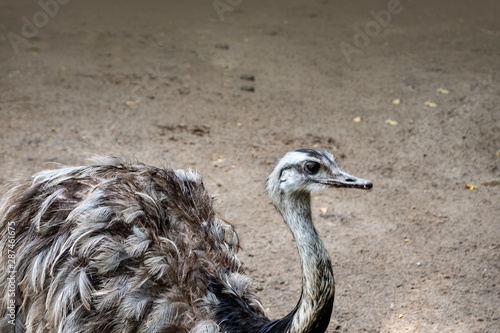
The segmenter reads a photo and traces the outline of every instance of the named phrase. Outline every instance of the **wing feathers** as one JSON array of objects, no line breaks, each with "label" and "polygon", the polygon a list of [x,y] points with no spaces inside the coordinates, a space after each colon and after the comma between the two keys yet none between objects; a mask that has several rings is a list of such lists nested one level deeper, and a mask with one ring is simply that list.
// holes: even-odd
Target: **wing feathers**
[{"label": "wing feathers", "polygon": [[199,175],[190,171],[160,169],[112,158],[103,158],[104,164],[81,167],[70,167],[37,173],[31,181],[20,185],[9,191],[0,203],[0,295],[1,299],[0,316],[5,316],[0,323],[0,331],[7,327],[8,283],[9,226],[15,227],[16,245],[16,260],[14,269],[18,277],[18,290],[16,304],[20,330],[31,332],[177,332],[214,333],[220,330],[214,319],[214,308],[218,303],[215,295],[207,288],[212,281],[220,281],[241,298],[254,299],[242,274],[241,264],[235,254],[238,248],[238,236],[231,225],[216,216],[213,206],[213,200],[207,192]]}]

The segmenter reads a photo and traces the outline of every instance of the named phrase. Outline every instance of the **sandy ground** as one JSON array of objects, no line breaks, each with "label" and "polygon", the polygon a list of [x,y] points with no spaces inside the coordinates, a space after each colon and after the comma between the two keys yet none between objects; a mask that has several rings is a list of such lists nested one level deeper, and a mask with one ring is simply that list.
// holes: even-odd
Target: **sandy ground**
[{"label": "sandy ground", "polygon": [[[288,150],[304,147],[317,147],[333,151],[346,171],[374,182],[373,191],[335,190],[315,195],[313,202],[315,223],[332,256],[337,285],[335,306],[328,332],[500,332],[500,108],[500,2],[496,0],[458,1],[337,1],[276,1],[220,0],[214,4],[210,1],[73,1],[44,9],[37,1],[3,0],[0,5],[0,183],[60,164],[81,165],[94,155],[128,156],[152,165],[196,169],[204,175],[208,188],[217,196],[222,214],[237,226],[243,245],[240,257],[255,282],[270,317],[276,318],[289,312],[300,296],[300,268],[293,240],[264,192],[264,180],[278,157]],[[254,81],[239,78],[250,74]],[[478,186],[467,190],[466,183]]]}]

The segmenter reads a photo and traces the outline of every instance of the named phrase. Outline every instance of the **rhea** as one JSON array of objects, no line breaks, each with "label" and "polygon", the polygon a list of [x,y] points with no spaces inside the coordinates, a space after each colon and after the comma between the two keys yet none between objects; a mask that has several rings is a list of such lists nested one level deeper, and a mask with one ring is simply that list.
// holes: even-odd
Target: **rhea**
[{"label": "rhea", "polygon": [[330,187],[372,188],[370,181],[354,177],[343,171],[329,152],[312,149],[300,149],[288,152],[280,159],[267,179],[268,194],[292,233],[297,245],[302,267],[302,292],[296,306],[284,318],[272,320],[267,318],[235,253],[238,248],[238,237],[233,227],[216,214],[212,198],[207,192],[199,175],[190,171],[164,169],[113,158],[102,158],[94,165],[64,168],[37,173],[28,181],[20,183],[7,192],[0,204],[0,249],[2,253],[0,265],[1,318],[0,331],[43,333],[48,332],[189,332],[197,333],[238,332],[280,332],[301,333],[324,332],[328,325],[333,307],[335,287],[330,257],[312,222],[310,192]]}]

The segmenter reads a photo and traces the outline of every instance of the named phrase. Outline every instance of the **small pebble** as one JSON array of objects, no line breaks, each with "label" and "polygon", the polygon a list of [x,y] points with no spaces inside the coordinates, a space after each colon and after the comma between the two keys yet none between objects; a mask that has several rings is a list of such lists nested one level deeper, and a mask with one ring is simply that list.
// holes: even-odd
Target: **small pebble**
[{"label": "small pebble", "polygon": [[241,86],[241,88],[240,89],[244,91],[253,92],[255,92],[255,88],[252,86]]},{"label": "small pebble", "polygon": [[251,75],[244,74],[240,76],[240,79],[250,81],[255,81],[255,77],[252,75]]},{"label": "small pebble", "polygon": [[229,45],[224,43],[217,43],[219,44],[215,44],[215,48],[227,50],[229,50]]}]

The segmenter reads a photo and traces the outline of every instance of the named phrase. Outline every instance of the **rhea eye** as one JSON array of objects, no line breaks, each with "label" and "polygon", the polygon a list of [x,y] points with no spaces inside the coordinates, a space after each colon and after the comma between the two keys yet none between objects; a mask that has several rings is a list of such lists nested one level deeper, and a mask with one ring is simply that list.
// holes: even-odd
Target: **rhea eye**
[{"label": "rhea eye", "polygon": [[320,168],[320,164],[316,162],[307,162],[304,167],[304,168],[307,173],[312,175],[317,173],[318,172]]}]

